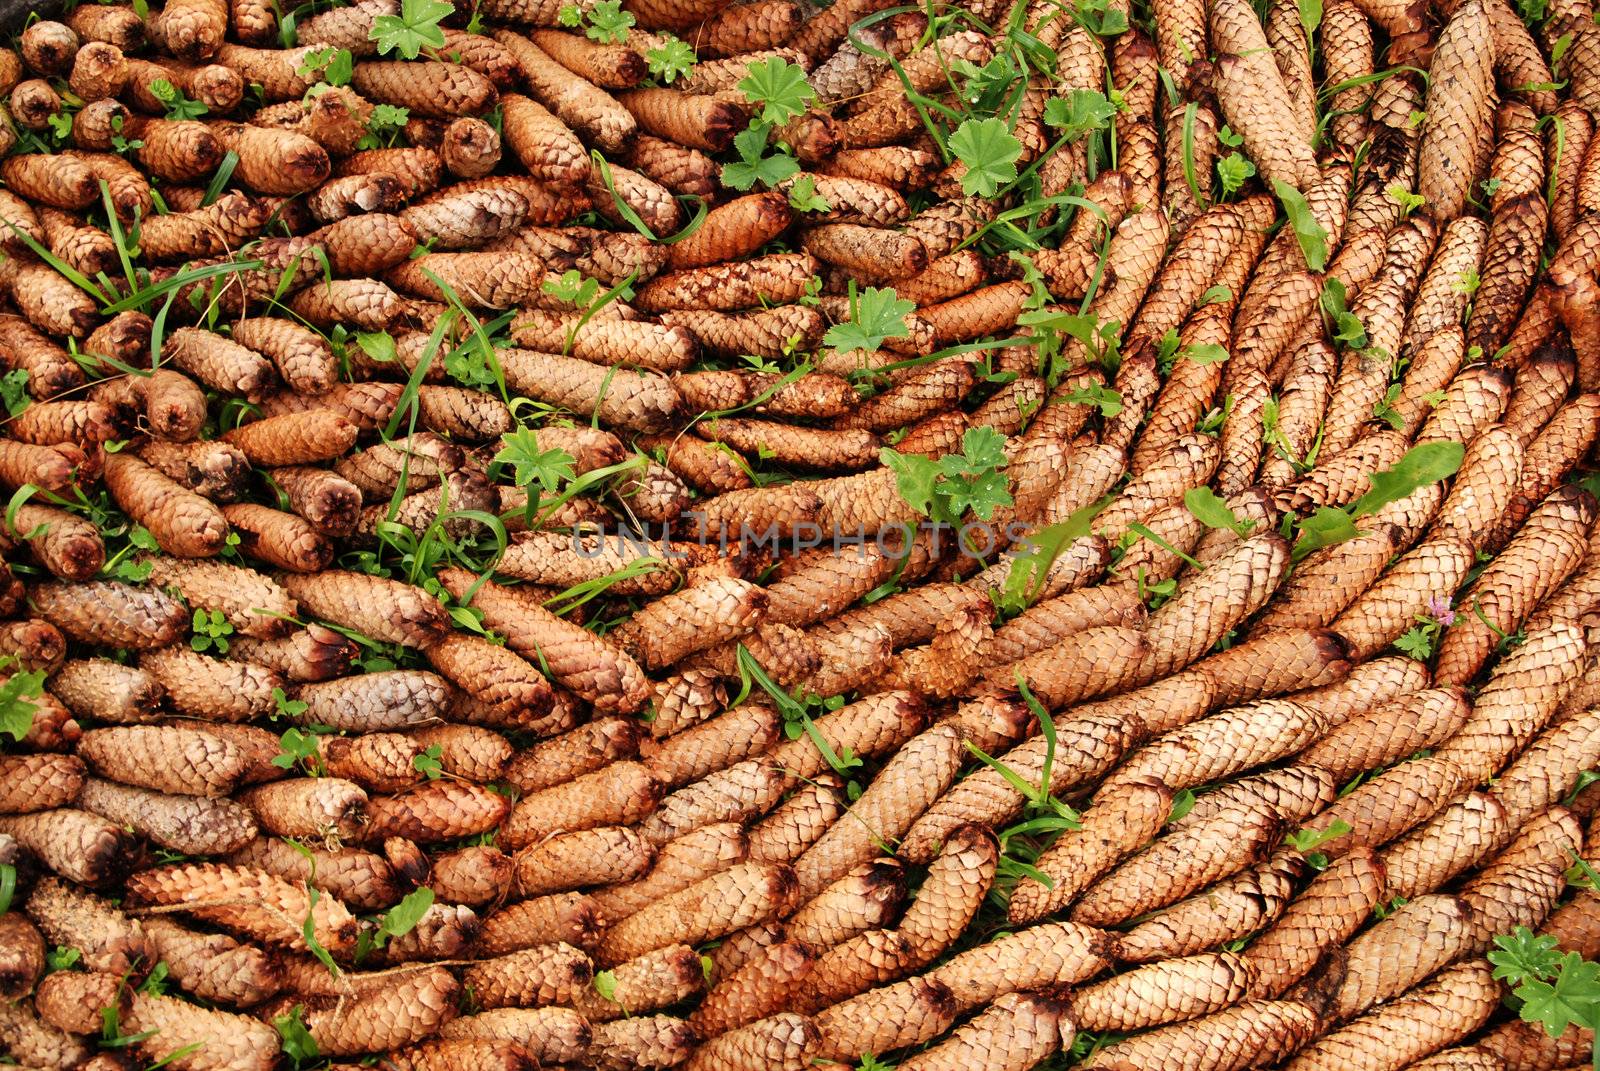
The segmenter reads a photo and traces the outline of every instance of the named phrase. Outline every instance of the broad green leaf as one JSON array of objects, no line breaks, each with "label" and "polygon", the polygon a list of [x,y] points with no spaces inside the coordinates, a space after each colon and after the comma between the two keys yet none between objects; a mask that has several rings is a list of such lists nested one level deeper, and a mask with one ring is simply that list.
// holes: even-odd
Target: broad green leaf
[{"label": "broad green leaf", "polygon": [[1182,351],[1182,357],[1197,364],[1206,365],[1219,363],[1227,360],[1230,355],[1228,350],[1219,344],[1209,343],[1202,343],[1189,346]]},{"label": "broad green leaf", "polygon": [[1285,837],[1285,842],[1296,851],[1305,854],[1352,831],[1350,824],[1342,819],[1336,818],[1326,828],[1320,829],[1305,828],[1289,834]]},{"label": "broad green leaf", "polygon": [[910,332],[904,318],[917,308],[913,302],[899,298],[892,287],[880,288],[868,287],[858,295],[852,293],[850,320],[831,326],[823,337],[823,344],[835,350],[844,351],[856,349],[877,350],[887,339],[908,337]]},{"label": "broad green leaf", "polygon": [[1003,120],[997,118],[969,119],[962,122],[948,140],[949,149],[966,168],[960,180],[963,192],[969,196],[993,197],[1001,187],[1017,178],[1016,162],[1022,154],[1022,144],[1010,132]]},{"label": "broad green leaf", "polygon": [[687,43],[675,37],[669,37],[664,43],[646,52],[646,58],[651,74],[665,85],[670,85],[679,77],[687,74],[695,67],[696,57],[694,49]]},{"label": "broad green leaf", "polygon": [[561,448],[539,449],[536,431],[523,428],[505,434],[502,438],[503,447],[494,457],[494,462],[510,465],[513,469],[513,479],[519,486],[530,487],[536,485],[544,491],[554,493],[562,484],[571,482],[575,477],[576,458]]},{"label": "broad green leaf", "polygon": [[816,93],[806,78],[806,71],[779,56],[748,65],[746,75],[736,85],[751,103],[760,106],[759,122],[770,125],[780,125],[802,114],[816,98]]},{"label": "broad green leaf", "polygon": [[1418,445],[1410,449],[1392,468],[1373,473],[1369,478],[1372,487],[1349,508],[1349,516],[1357,518],[1373,514],[1385,506],[1404,499],[1422,487],[1454,476],[1460,468],[1464,454],[1463,444],[1452,441],[1441,441]]},{"label": "broad green leaf", "polygon": [[1184,504],[1190,513],[1209,528],[1231,531],[1242,537],[1247,536],[1256,529],[1256,522],[1242,519],[1210,488],[1202,486],[1190,489],[1184,496]]},{"label": "broad green leaf", "polygon": [[618,982],[614,972],[607,970],[594,972],[593,984],[596,991],[602,998],[608,1001],[614,1001]]},{"label": "broad green leaf", "polygon": [[289,1013],[275,1017],[271,1023],[280,1036],[282,1050],[296,1066],[315,1061],[320,1057],[319,1047],[307,1028],[303,1018],[303,1007],[296,1004]]},{"label": "broad green leaf", "polygon": [[622,9],[621,0],[597,0],[587,14],[589,24],[585,35],[590,39],[603,44],[621,43],[627,39],[629,29],[635,25],[636,20],[633,14]]},{"label": "broad green leaf", "polygon": [[1047,101],[1043,114],[1043,121],[1048,125],[1054,127],[1071,140],[1093,131],[1107,129],[1117,110],[1105,94],[1095,90],[1074,89],[1069,96],[1052,98]]},{"label": "broad green leaf", "polygon": [[375,17],[369,38],[378,44],[377,51],[384,56],[397,51],[404,59],[416,59],[424,47],[444,48],[445,39],[439,23],[454,11],[453,5],[443,0],[401,0],[401,11],[399,15],[379,15]]},{"label": "broad green leaf", "polygon": [[1073,542],[1090,534],[1094,519],[1112,500],[1113,496],[1109,495],[1075,511],[1064,520],[1029,534],[1022,545],[1026,548],[1013,556],[1000,599],[1000,607],[1010,613],[1018,612],[1032,604],[1043,588],[1055,561]]},{"label": "broad green leaf", "polygon": [[879,453],[880,461],[895,473],[898,492],[902,500],[915,511],[926,516],[931,515],[936,483],[941,475],[937,462],[921,455],[902,454],[889,447],[883,447]]},{"label": "broad green leaf", "polygon": [[1308,41],[1313,43],[1316,39],[1316,33],[1322,22],[1323,16],[1323,0],[1298,0],[1298,12],[1300,23]]},{"label": "broad green leaf", "polygon": [[1487,959],[1495,968],[1493,975],[1496,979],[1510,982],[1514,986],[1529,980],[1550,978],[1554,975],[1562,958],[1557,937],[1536,935],[1527,926],[1519,926],[1510,934],[1497,935],[1493,940],[1495,948],[1487,953]]},{"label": "broad green leaf", "polygon": [[434,903],[435,895],[431,889],[425,886],[415,889],[381,917],[378,929],[379,936],[385,939],[404,936],[416,927]]},{"label": "broad green leaf", "polygon": [[1254,164],[1238,152],[1232,152],[1217,161],[1216,170],[1222,189],[1222,196],[1227,197],[1239,191],[1243,186],[1256,172]]},{"label": "broad green leaf", "polygon": [[1346,541],[1360,534],[1352,522],[1351,515],[1344,510],[1333,507],[1324,506],[1318,508],[1312,515],[1299,523],[1300,538],[1295,545],[1296,554],[1302,556],[1314,550]]},{"label": "broad green leaf", "polygon": [[764,155],[771,133],[771,126],[756,123],[734,137],[734,148],[740,160],[722,165],[722,176],[724,184],[739,190],[749,190],[759,182],[769,188],[800,171],[800,164],[794,157],[784,153]]},{"label": "broad green leaf", "polygon": [[1514,994],[1524,1002],[1519,1014],[1526,1021],[1540,1023],[1551,1038],[1560,1037],[1573,1023],[1592,1030],[1600,1017],[1600,964],[1584,960],[1577,951],[1566,953],[1559,963],[1553,981],[1529,980],[1518,986]]},{"label": "broad green leaf", "polygon": [[40,670],[13,673],[0,687],[0,734],[9,735],[13,741],[20,741],[27,736],[32,727],[34,714],[39,706],[30,699],[40,697],[46,673]]},{"label": "broad green leaf", "polygon": [[1296,237],[1308,267],[1314,272],[1322,272],[1326,266],[1328,254],[1328,236],[1326,230],[1316,220],[1305,198],[1297,189],[1280,179],[1272,180],[1273,189],[1287,212],[1290,225]]}]

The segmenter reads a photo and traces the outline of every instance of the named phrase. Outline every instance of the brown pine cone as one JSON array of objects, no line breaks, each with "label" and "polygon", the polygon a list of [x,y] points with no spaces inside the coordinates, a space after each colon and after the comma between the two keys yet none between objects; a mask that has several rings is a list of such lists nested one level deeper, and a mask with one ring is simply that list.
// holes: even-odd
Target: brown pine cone
[{"label": "brown pine cone", "polygon": [[1092,925],[1116,923],[1175,902],[1217,880],[1231,876],[1265,856],[1281,830],[1281,820],[1272,808],[1261,805],[1239,805],[1220,812],[1204,823],[1180,829],[1157,841],[1151,848],[1121,865],[1086,891],[1071,914],[1074,920]]},{"label": "brown pine cone", "polygon": [[1384,574],[1332,621],[1331,627],[1347,641],[1352,658],[1365,659],[1377,653],[1412,626],[1416,615],[1426,612],[1428,600],[1436,593],[1458,585],[1472,564],[1473,554],[1471,545],[1456,535],[1429,540],[1396,560]]},{"label": "brown pine cone", "polygon": [[279,581],[305,611],[382,641],[425,647],[449,631],[446,612],[436,600],[410,585],[352,572],[333,570],[311,575],[283,575]]},{"label": "brown pine cone", "polygon": [[1121,1032],[1173,1022],[1217,1011],[1238,1002],[1247,992],[1256,974],[1249,962],[1233,952],[1174,959],[1131,970],[1112,979],[1075,991],[1070,1002],[1074,1022],[1088,1029]]},{"label": "brown pine cone", "polygon": [[1307,697],[1332,720],[1343,721],[1362,711],[1430,686],[1431,676],[1425,666],[1413,659],[1399,656],[1392,656],[1372,660],[1355,666],[1343,681],[1314,690]]},{"label": "brown pine cone", "polygon": [[1161,1028],[1108,1046],[1092,1055],[1083,1067],[1106,1071],[1176,1071],[1196,1067],[1232,1068],[1277,1061],[1298,1050],[1319,1033],[1323,1026],[1320,1016],[1307,1005],[1296,1001],[1251,1001],[1194,1021]]},{"label": "brown pine cone", "polygon": [[[671,247],[668,258],[668,268],[674,270],[697,267],[736,260],[755,252],[770,239],[786,230],[793,217],[786,196],[774,191],[738,197],[712,210],[698,230],[686,240]],[[623,99],[643,99],[642,95],[663,92],[656,90],[641,90]],[[673,138],[682,144],[694,144]]]},{"label": "brown pine cone", "polygon": [[195,796],[178,796],[129,787],[108,781],[92,779],[85,784],[78,803],[83,809],[124,825],[163,848],[186,855],[223,855],[241,848],[257,835],[256,822],[248,807],[229,800],[216,800]]},{"label": "brown pine cone", "polygon": [[348,535],[356,529],[360,520],[361,491],[354,484],[329,470],[308,466],[293,466],[269,470],[268,476],[287,496],[290,509],[303,518],[318,532],[328,536]]},{"label": "brown pine cone", "polygon": [[164,557],[151,558],[150,581],[161,587],[175,589],[193,607],[221,611],[238,634],[266,638],[286,634],[298,607],[283,589],[269,578],[246,568],[219,562],[182,561]]},{"label": "brown pine cone", "polygon": [[523,847],[553,833],[591,829],[601,826],[627,824],[638,820],[653,811],[661,793],[661,787],[640,763],[616,762],[595,772],[565,783],[527,795],[517,802],[503,829],[504,843],[510,847]]},{"label": "brown pine cone", "polygon": [[973,685],[981,693],[1008,692],[1015,689],[1019,680],[1028,686],[1041,702],[1050,707],[1068,706],[1093,697],[1123,690],[1147,672],[1144,667],[1151,652],[1142,633],[1138,629],[1119,627],[1102,627],[1086,629],[1016,662],[987,669],[982,681]]},{"label": "brown pine cone", "polygon": [[1313,552],[1298,564],[1280,592],[1269,604],[1258,623],[1262,628],[1318,628],[1329,624],[1376,580],[1394,554],[1394,531],[1386,526],[1358,536],[1351,540]]},{"label": "brown pine cone", "polygon": [[82,761],[71,755],[40,754],[36,755],[9,755],[0,758],[0,813],[14,814],[48,810],[70,805],[76,800],[84,783],[84,767]]},{"label": "brown pine cone", "polygon": [[987,1009],[953,1032],[948,1039],[900,1063],[908,1071],[953,1071],[978,1066],[1000,1071],[1022,1071],[1046,1058],[1059,1048],[1068,1034],[1067,1007],[1060,1000],[1038,994],[1006,994],[998,999]]},{"label": "brown pine cone", "polygon": [[138,449],[139,456],[167,476],[189,490],[215,501],[224,502],[235,501],[244,496],[250,476],[249,461],[235,448],[215,441],[171,442],[152,440]]},{"label": "brown pine cone", "polygon": [[1014,925],[1031,922],[1059,911],[1125,856],[1154,838],[1166,823],[1173,793],[1162,783],[1153,779],[1129,781],[1100,795],[1084,814],[1082,826],[1063,835],[1034,862],[1037,869],[1052,880],[1050,886],[1026,876],[1013,889],[1008,914]]},{"label": "brown pine cone", "polygon": [[1487,963],[1479,960],[1447,968],[1426,982],[1368,1015],[1324,1036],[1285,1065],[1297,1071],[1376,1064],[1387,1066],[1422,1056],[1461,1040],[1482,1025],[1498,1006],[1500,993]]},{"label": "brown pine cone", "polygon": [[83,735],[77,751],[97,772],[113,780],[166,792],[217,797],[228,795],[246,769],[247,759],[243,750],[229,740],[198,729],[163,726],[134,725],[91,730]]},{"label": "brown pine cone", "polygon": [[1448,629],[1441,639],[1435,675],[1440,684],[1463,684],[1474,677],[1496,648],[1501,635],[1516,631],[1535,605],[1555,589],[1581,563],[1595,511],[1594,501],[1579,489],[1571,492],[1557,491],[1534,511],[1517,534],[1460,597],[1462,604],[1473,612]]},{"label": "brown pine cone", "polygon": [[1345,1021],[1405,991],[1464,953],[1470,933],[1469,909],[1458,897],[1428,894],[1402,904],[1394,913],[1351,941],[1347,948],[1343,979],[1334,998],[1333,1013]]},{"label": "brown pine cone", "polygon": [[531,532],[519,536],[507,549],[497,566],[497,572],[543,586],[562,590],[626,569],[635,562],[655,561],[656,565],[647,569],[628,569],[635,575],[618,580],[607,589],[619,596],[641,595],[654,596],[670,592],[680,580],[678,570],[654,553],[645,553],[644,548],[618,537],[609,538],[599,535]]},{"label": "brown pine cone", "polygon": [[362,812],[367,802],[366,793],[353,783],[330,777],[292,778],[254,787],[239,794],[238,799],[252,810],[264,829],[279,836],[313,840],[326,840],[352,836],[359,826]]},{"label": "brown pine cone", "polygon": [[1443,742],[1466,721],[1470,709],[1464,695],[1457,689],[1430,689],[1411,694],[1352,717],[1299,754],[1297,762],[1326,770],[1335,781],[1342,781],[1365,771],[1379,769]]},{"label": "brown pine cone", "polygon": [[235,641],[230,648],[232,656],[265,666],[296,682],[316,681],[344,675],[356,655],[355,644],[322,625],[312,624],[281,638],[261,640],[244,637]]},{"label": "brown pine cone", "polygon": [[862,933],[828,949],[819,956],[796,995],[791,998],[791,1006],[813,1013],[864,993],[875,986],[893,982],[906,974],[905,963],[910,954],[906,940],[894,931],[874,929]]},{"label": "brown pine cone", "polygon": [[1440,811],[1454,795],[1477,779],[1439,749],[1432,755],[1399,764],[1364,782],[1309,821],[1306,826],[1326,833],[1337,821],[1346,824],[1350,831],[1328,841],[1323,847],[1328,855],[1336,855],[1361,847],[1376,847],[1415,827]]},{"label": "brown pine cone", "polygon": [[929,964],[953,944],[975,916],[993,881],[999,853],[997,844],[987,832],[976,826],[964,826],[953,832],[947,839],[941,854],[930,865],[928,875],[902,919],[897,931],[908,943],[911,954],[908,965]]},{"label": "brown pine cone", "polygon": [[633,758],[638,754],[639,728],[635,721],[619,717],[603,717],[565,733],[540,742],[518,752],[505,771],[505,779],[524,793],[537,791],[595,771],[615,760]]},{"label": "brown pine cone", "polygon": [[687,1059],[699,1041],[699,1035],[682,1020],[668,1015],[659,1015],[625,1019],[594,1025],[592,1044],[587,1057],[599,1071],[619,1071],[642,1066],[652,1067],[673,1066]]},{"label": "brown pine cone", "polygon": [[262,1010],[263,1017],[286,1013],[298,1005],[302,1011],[302,1019],[321,1053],[336,1056],[387,1050],[424,1040],[435,1033],[440,1025],[454,1016],[460,985],[448,971],[436,967],[407,972],[389,984],[377,985],[350,998],[324,998],[301,1001],[289,997]]},{"label": "brown pine cone", "polygon": [[946,1031],[955,1021],[957,1006],[949,988],[942,983],[928,978],[915,978],[875,989],[822,1010],[814,1018],[822,1039],[819,1052],[824,1059],[843,1059],[864,1052],[884,1052],[924,1043]]},{"label": "brown pine cone", "polygon": [[507,636],[507,647],[549,669],[551,678],[605,712],[627,712],[640,708],[650,696],[649,684],[637,663],[615,645],[547,611],[536,596],[492,583],[478,584],[478,578],[465,570],[447,569],[439,572],[439,580],[458,598],[478,586],[471,604],[485,612],[485,625]]},{"label": "brown pine cone", "polygon": [[9,158],[0,170],[9,187],[19,195],[63,210],[76,210],[86,208],[99,196],[93,173],[76,158],[43,154],[27,154]]},{"label": "brown pine cone", "polygon": [[810,1018],[790,1012],[782,1012],[711,1040],[701,1046],[684,1066],[687,1071],[734,1071],[757,1066],[774,1071],[801,1071],[809,1065],[822,1044],[818,1028]]},{"label": "brown pine cone", "polygon": [[1565,784],[1577,785],[1577,776],[1570,771],[1573,763],[1583,761],[1595,722],[1592,713],[1586,712],[1549,728],[1506,768],[1494,788],[1494,794],[1505,806],[1508,818],[1516,825],[1520,825],[1561,800],[1572,788],[1561,789]]},{"label": "brown pine cone", "polygon": [[1160,911],[1115,938],[1115,956],[1121,960],[1140,963],[1193,954],[1259,930],[1282,914],[1295,889],[1295,882],[1307,868],[1302,856],[1291,851],[1279,850],[1266,861]]},{"label": "brown pine cone", "polygon": [[296,698],[309,704],[302,717],[307,724],[318,723],[353,732],[402,729],[436,720],[443,715],[449,703],[449,685],[440,676],[420,670],[392,670],[339,678],[302,685],[294,691]]},{"label": "brown pine cone", "polygon": [[169,479],[139,459],[123,453],[106,456],[106,487],[126,513],[143,524],[167,553],[177,557],[213,557],[220,552],[228,531],[226,518],[216,506]]},{"label": "brown pine cone", "polygon": [[[22,620],[0,624],[0,658],[8,659],[5,664],[26,670],[42,669],[51,672],[63,663],[65,652],[65,640],[60,630],[48,622],[35,619]],[[46,697],[38,702],[36,724],[49,721],[57,725],[63,720],[65,712],[59,704]]]},{"label": "brown pine cone", "polygon": [[224,440],[240,449],[253,463],[263,466],[302,465],[331,460],[343,456],[355,444],[358,428],[331,410],[314,409],[300,413],[287,413],[246,424],[225,433]]},{"label": "brown pine cone", "polygon": [[366,803],[366,836],[373,837],[403,836],[420,843],[457,840],[485,832],[499,825],[510,810],[510,801],[485,787],[439,780],[420,785],[399,795],[374,797]]},{"label": "brown pine cone", "polygon": [[513,872],[512,858],[493,846],[475,845],[446,852],[434,857],[429,881],[439,901],[482,908],[498,898],[502,889],[509,885]]},{"label": "brown pine cone", "polygon": [[791,1002],[792,990],[807,976],[819,955],[807,946],[797,942],[785,941],[761,950],[751,961],[722,976],[690,1017],[688,1022],[704,1037],[715,1037],[781,1011]]},{"label": "brown pine cone", "polygon": [[1224,711],[1195,721],[1149,743],[1118,768],[1110,780],[1118,784],[1138,776],[1153,776],[1175,789],[1201,784],[1281,758],[1317,739],[1328,728],[1321,711],[1289,700],[1267,700]]},{"label": "brown pine cone", "polygon": [[615,964],[679,942],[697,944],[767,920],[783,913],[792,902],[795,890],[794,872],[782,864],[744,863],[704,879],[676,893],[657,900],[648,907],[612,926],[600,945],[601,960]]},{"label": "brown pine cone", "polygon": [[583,1059],[588,1052],[593,1036],[590,1025],[580,1014],[568,1008],[546,1007],[525,1009],[515,1008],[495,1009],[457,1018],[445,1023],[440,1031],[440,1037],[448,1040],[461,1039],[501,1040],[514,1043],[538,1062],[564,1063]]},{"label": "brown pine cone", "polygon": [[489,1009],[507,1007],[535,1007],[569,1002],[590,984],[593,969],[588,957],[576,948],[563,944],[545,944],[479,962],[463,971],[462,982],[474,992],[478,1006]]},{"label": "brown pine cone", "polygon": [[[893,860],[878,860],[859,865],[798,908],[783,928],[790,938],[814,949],[826,949],[882,925],[892,915],[905,893],[905,873]],[[897,939],[901,953],[910,952],[906,939]]]},{"label": "brown pine cone", "polygon": [[166,917],[152,915],[141,923],[160,961],[167,964],[171,977],[180,988],[203,1000],[239,1007],[249,1007],[273,996],[282,984],[278,962],[263,950],[220,934],[203,934],[186,928]]},{"label": "brown pine cone", "polygon": [[86,581],[98,573],[105,560],[105,548],[99,530],[81,517],[52,507],[25,505],[16,510],[13,526],[10,531],[0,531],[0,542],[5,543],[7,551],[15,548],[13,537],[38,532],[34,538],[24,541],[34,558],[52,575],[68,581]]},{"label": "brown pine cone", "polygon": [[276,1062],[279,1051],[279,1038],[270,1026],[249,1017],[204,1009],[176,998],[135,992],[130,997],[131,1007],[124,1022],[128,1029],[150,1035],[137,1044],[138,1052],[153,1062],[169,1061],[171,1066],[199,1071],[203,1069],[224,1067],[268,1071]]},{"label": "brown pine cone", "polygon": [[1094,976],[1106,968],[1107,937],[1101,931],[1069,922],[1054,922],[1026,928],[960,953],[928,975],[948,985],[961,1009],[968,1010],[987,1004],[1005,993],[1075,984]]},{"label": "brown pine cone", "polygon": [[1495,796],[1471,791],[1415,830],[1386,848],[1381,857],[1385,867],[1387,888],[1396,895],[1409,897],[1439,889],[1453,877],[1472,866],[1510,840],[1513,833],[1504,809]]},{"label": "brown pine cone", "polygon": [[1471,715],[1460,729],[1434,753],[1440,760],[1457,764],[1476,782],[1488,780],[1514,755],[1522,751],[1542,727],[1579,674],[1578,657],[1582,649],[1581,634],[1571,626],[1558,624],[1529,632],[1526,642],[1503,657],[1478,695]]},{"label": "brown pine cone", "polygon": [[29,394],[35,398],[45,399],[84,384],[84,375],[63,349],[22,316],[0,315],[0,341],[7,347],[16,368],[27,370]]},{"label": "brown pine cone", "polygon": [[0,445],[0,483],[17,488],[32,485],[46,491],[71,494],[80,476],[89,476],[87,460],[80,448],[71,443],[36,445],[5,439]]},{"label": "brown pine cone", "polygon": [[1309,973],[1324,953],[1348,939],[1358,929],[1384,894],[1383,868],[1371,852],[1358,850],[1333,861],[1288,907],[1282,916],[1245,951],[1244,960],[1254,970],[1248,991],[1253,998],[1275,997]]},{"label": "brown pine cone", "polygon": [[[654,856],[650,846],[629,829],[608,827],[556,835],[519,852],[514,860],[514,887],[526,897],[568,890],[588,885],[608,885],[632,880],[647,870]],[[598,914],[601,905],[595,900],[592,907]]]},{"label": "brown pine cone", "polygon": [[297,884],[310,883],[355,908],[366,911],[380,910],[394,904],[403,894],[393,870],[382,856],[348,847],[333,852],[313,845],[295,846],[280,838],[260,837],[227,860],[237,866],[258,868]]},{"label": "brown pine cone", "polygon": [[953,781],[965,754],[960,730],[941,723],[912,740],[896,753],[840,822],[833,827],[796,861],[795,868],[801,894],[810,896],[877,852],[882,841],[899,839]]},{"label": "brown pine cone", "polygon": [[9,1001],[19,1001],[33,990],[46,965],[43,938],[30,921],[21,912],[8,912],[0,917],[0,992]]},{"label": "brown pine cone", "polygon": [[[971,773],[936,801],[907,831],[897,854],[916,863],[930,860],[949,831],[967,821],[999,826],[1022,812],[1026,799],[996,770],[987,768]],[[1057,794],[1106,774],[1144,734],[1143,724],[1117,713],[1095,714],[1056,723],[1057,743],[1068,742],[1050,764],[1050,791]],[[1026,741],[995,757],[1025,780],[1037,783],[1044,777],[1048,742],[1041,736]]]},{"label": "brown pine cone", "polygon": [[458,778],[480,784],[487,784],[499,780],[515,749],[504,737],[493,731],[476,726],[447,723],[407,730],[407,736],[425,749],[439,746],[442,771]]},{"label": "brown pine cone", "polygon": [[648,872],[630,882],[613,884],[592,894],[594,902],[602,917],[610,921],[618,921],[646,908],[662,897],[672,895],[704,879],[745,861],[748,853],[744,831],[735,823],[722,823],[695,830],[661,848]]},{"label": "brown pine cone", "polygon": [[431,646],[427,652],[430,663],[473,699],[471,708],[476,718],[487,724],[514,727],[538,720],[549,712],[552,697],[549,683],[534,666],[507,649],[467,634],[452,633],[449,637]]},{"label": "brown pine cone", "polygon": [[127,999],[121,990],[121,980],[115,975],[98,972],[59,971],[43,980],[34,996],[34,1006],[41,1019],[58,1029],[71,1033],[86,1034],[94,1032],[104,1009],[117,1016],[126,1012]]},{"label": "brown pine cone", "polygon": [[41,879],[26,901],[25,910],[47,940],[55,944],[78,948],[85,968],[120,975],[141,974],[152,968],[159,957],[158,948],[139,920],[132,919],[110,903],[52,875]]},{"label": "brown pine cone", "polygon": [[1497,1056],[1475,1045],[1448,1049],[1410,1066],[1418,1071],[1500,1071],[1505,1065]]},{"label": "brown pine cone", "polygon": [[352,737],[334,736],[318,736],[316,740],[318,756],[323,772],[332,777],[350,780],[373,792],[399,792],[424,778],[413,761],[425,750],[420,743],[398,733],[377,732]]},{"label": "brown pine cone", "polygon": [[767,606],[766,592],[748,582],[730,577],[713,577],[650,603],[609,634],[626,650],[638,657],[643,665],[654,668],[674,664],[687,655],[741,635],[763,619]]},{"label": "brown pine cone", "polygon": [[330,952],[341,954],[354,951],[357,929],[356,920],[342,903],[324,894],[313,906],[304,888],[260,869],[216,864],[185,864],[134,873],[126,885],[126,902],[132,908],[178,908],[194,916],[263,941],[301,951],[308,948],[301,926],[309,919],[314,923],[315,937]]}]

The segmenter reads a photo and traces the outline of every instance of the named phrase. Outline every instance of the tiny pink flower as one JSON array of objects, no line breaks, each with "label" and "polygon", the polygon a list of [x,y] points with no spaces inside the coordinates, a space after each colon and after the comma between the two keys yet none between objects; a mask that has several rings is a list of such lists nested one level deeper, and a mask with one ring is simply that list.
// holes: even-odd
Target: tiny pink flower
[{"label": "tiny pink flower", "polygon": [[1436,595],[1429,598],[1427,605],[1430,614],[1437,623],[1447,627],[1454,624],[1456,615],[1450,604],[1450,598]]}]

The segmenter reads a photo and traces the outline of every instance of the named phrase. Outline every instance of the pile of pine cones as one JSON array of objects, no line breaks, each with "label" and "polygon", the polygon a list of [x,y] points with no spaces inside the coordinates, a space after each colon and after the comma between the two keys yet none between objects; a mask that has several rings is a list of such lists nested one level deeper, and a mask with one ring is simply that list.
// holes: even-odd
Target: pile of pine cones
[{"label": "pile of pine cones", "polygon": [[1600,29],[1588,0],[1269,0],[1084,0],[891,7],[887,0],[491,0],[279,4],[263,0],[170,0],[162,10],[85,3],[2,49],[0,396],[0,550],[0,1059],[26,1068],[209,1071],[372,1066],[408,1071],[574,1068],[1231,1071],[1545,1071],[1588,1065],[1593,1033],[1520,1020],[1489,960],[1496,940],[1543,933],[1586,960],[1600,958],[1600,861],[1600,647],[1600,509],[1586,480],[1600,427]]}]

